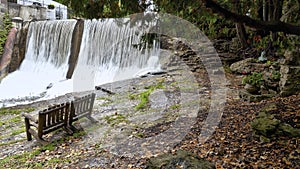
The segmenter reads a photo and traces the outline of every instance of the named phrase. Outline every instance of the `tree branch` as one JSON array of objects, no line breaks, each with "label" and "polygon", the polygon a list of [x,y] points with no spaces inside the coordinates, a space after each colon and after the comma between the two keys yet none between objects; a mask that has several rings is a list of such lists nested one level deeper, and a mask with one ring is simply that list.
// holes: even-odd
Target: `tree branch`
[{"label": "tree branch", "polygon": [[248,26],[257,29],[261,29],[274,32],[284,32],[289,34],[300,35],[300,27],[299,25],[295,25],[279,21],[271,21],[265,22],[258,20],[253,19],[247,16],[241,15],[239,15],[228,10],[222,7],[218,4],[216,3],[212,0],[204,0],[205,4],[206,2],[206,7],[211,9],[215,12],[220,14],[224,17],[238,23],[243,23]]}]

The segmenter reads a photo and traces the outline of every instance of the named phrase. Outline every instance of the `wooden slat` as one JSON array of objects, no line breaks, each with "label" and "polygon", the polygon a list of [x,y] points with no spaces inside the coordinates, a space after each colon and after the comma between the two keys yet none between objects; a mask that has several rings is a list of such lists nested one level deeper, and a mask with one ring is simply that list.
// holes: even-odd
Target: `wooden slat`
[{"label": "wooden slat", "polygon": [[79,119],[79,118],[86,117],[91,118],[91,113],[92,113],[95,96],[95,94],[93,93],[88,95],[87,95],[80,98],[75,99],[71,104],[71,122],[69,123],[72,123],[72,121],[75,121]]}]

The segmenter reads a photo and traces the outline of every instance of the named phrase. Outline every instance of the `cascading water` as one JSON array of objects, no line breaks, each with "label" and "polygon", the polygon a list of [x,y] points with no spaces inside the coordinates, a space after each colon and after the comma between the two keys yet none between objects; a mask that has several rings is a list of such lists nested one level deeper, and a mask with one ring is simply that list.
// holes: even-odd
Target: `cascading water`
[{"label": "cascading water", "polygon": [[150,44],[154,47],[149,48],[147,42],[142,46],[137,47],[141,42],[142,37],[146,30],[141,30],[140,27],[131,25],[128,18],[117,19],[86,20],[84,24],[84,29],[78,63],[74,73],[74,90],[85,90],[89,85],[89,88],[94,89],[93,82],[98,85],[109,82],[131,78],[135,77],[137,74],[149,71],[157,71],[160,67],[158,57],[159,51],[159,47],[158,43]]},{"label": "cascading water", "polygon": [[[72,34],[76,21],[74,20],[70,20],[66,21],[44,21],[34,22],[30,24],[28,32],[25,58],[18,70],[10,74],[1,81],[0,86],[0,104],[7,105],[30,102],[30,101],[49,96],[49,95],[46,91],[47,87],[50,88],[52,84],[65,79],[65,75],[68,68],[68,60],[71,44]],[[52,91],[52,95],[59,94],[64,90],[56,88],[56,91]]]},{"label": "cascading water", "polygon": [[94,89],[95,85],[97,85],[119,80],[131,78],[143,73],[160,70],[158,55],[159,55],[159,45],[154,41],[150,48],[148,43],[141,45],[141,40],[146,30],[141,30],[141,27],[131,25],[128,18],[120,19],[84,20],[84,27],[79,55],[72,79],[66,80],[66,74],[68,70],[68,63],[73,32],[76,20],[60,21],[51,21],[35,22],[30,24],[27,40],[27,50],[25,58],[18,71],[12,73],[2,80],[0,84],[0,103],[8,105],[10,100],[12,104],[26,103],[23,101],[31,101],[35,99],[47,99],[75,91],[81,91]]}]

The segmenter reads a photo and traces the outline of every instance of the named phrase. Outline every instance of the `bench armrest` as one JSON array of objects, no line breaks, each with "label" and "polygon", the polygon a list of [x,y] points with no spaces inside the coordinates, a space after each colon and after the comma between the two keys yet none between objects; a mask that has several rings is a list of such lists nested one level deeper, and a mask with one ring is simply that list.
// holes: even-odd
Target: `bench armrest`
[{"label": "bench armrest", "polygon": [[22,113],[21,115],[26,118],[35,123],[38,123],[38,120],[32,116],[26,113]]}]

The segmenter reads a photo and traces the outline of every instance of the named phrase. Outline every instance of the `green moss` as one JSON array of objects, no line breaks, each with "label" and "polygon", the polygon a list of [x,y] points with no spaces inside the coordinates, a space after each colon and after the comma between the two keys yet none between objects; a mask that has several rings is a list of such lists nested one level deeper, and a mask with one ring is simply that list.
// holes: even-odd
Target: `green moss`
[{"label": "green moss", "polygon": [[270,138],[276,136],[281,136],[296,137],[300,137],[300,129],[294,128],[288,124],[284,123],[283,123],[279,120],[275,118],[271,115],[264,112],[260,112],[258,116],[251,122],[251,126],[255,133],[256,134],[265,137]]},{"label": "green moss", "polygon": [[270,115],[265,113],[266,112],[261,112],[256,119],[255,118],[251,124],[252,129],[254,129],[255,130],[257,134],[264,135],[262,136],[268,137],[274,134],[276,130],[276,129],[280,123],[280,121],[274,118]]},{"label": "green moss", "polygon": [[285,135],[293,137],[300,137],[300,129],[294,128],[288,124],[283,124],[279,125],[279,127],[278,134],[281,135]]},{"label": "green moss", "polygon": [[196,169],[204,168],[207,169],[214,169],[215,167],[215,165],[214,164],[207,161],[198,157],[197,154],[194,154],[186,151],[180,150],[179,150],[175,153],[177,154],[171,154],[171,153],[159,155],[160,156],[150,158],[148,162],[147,161],[145,169],[151,169],[170,168],[174,168],[174,165],[183,166],[189,166],[185,168]]}]

